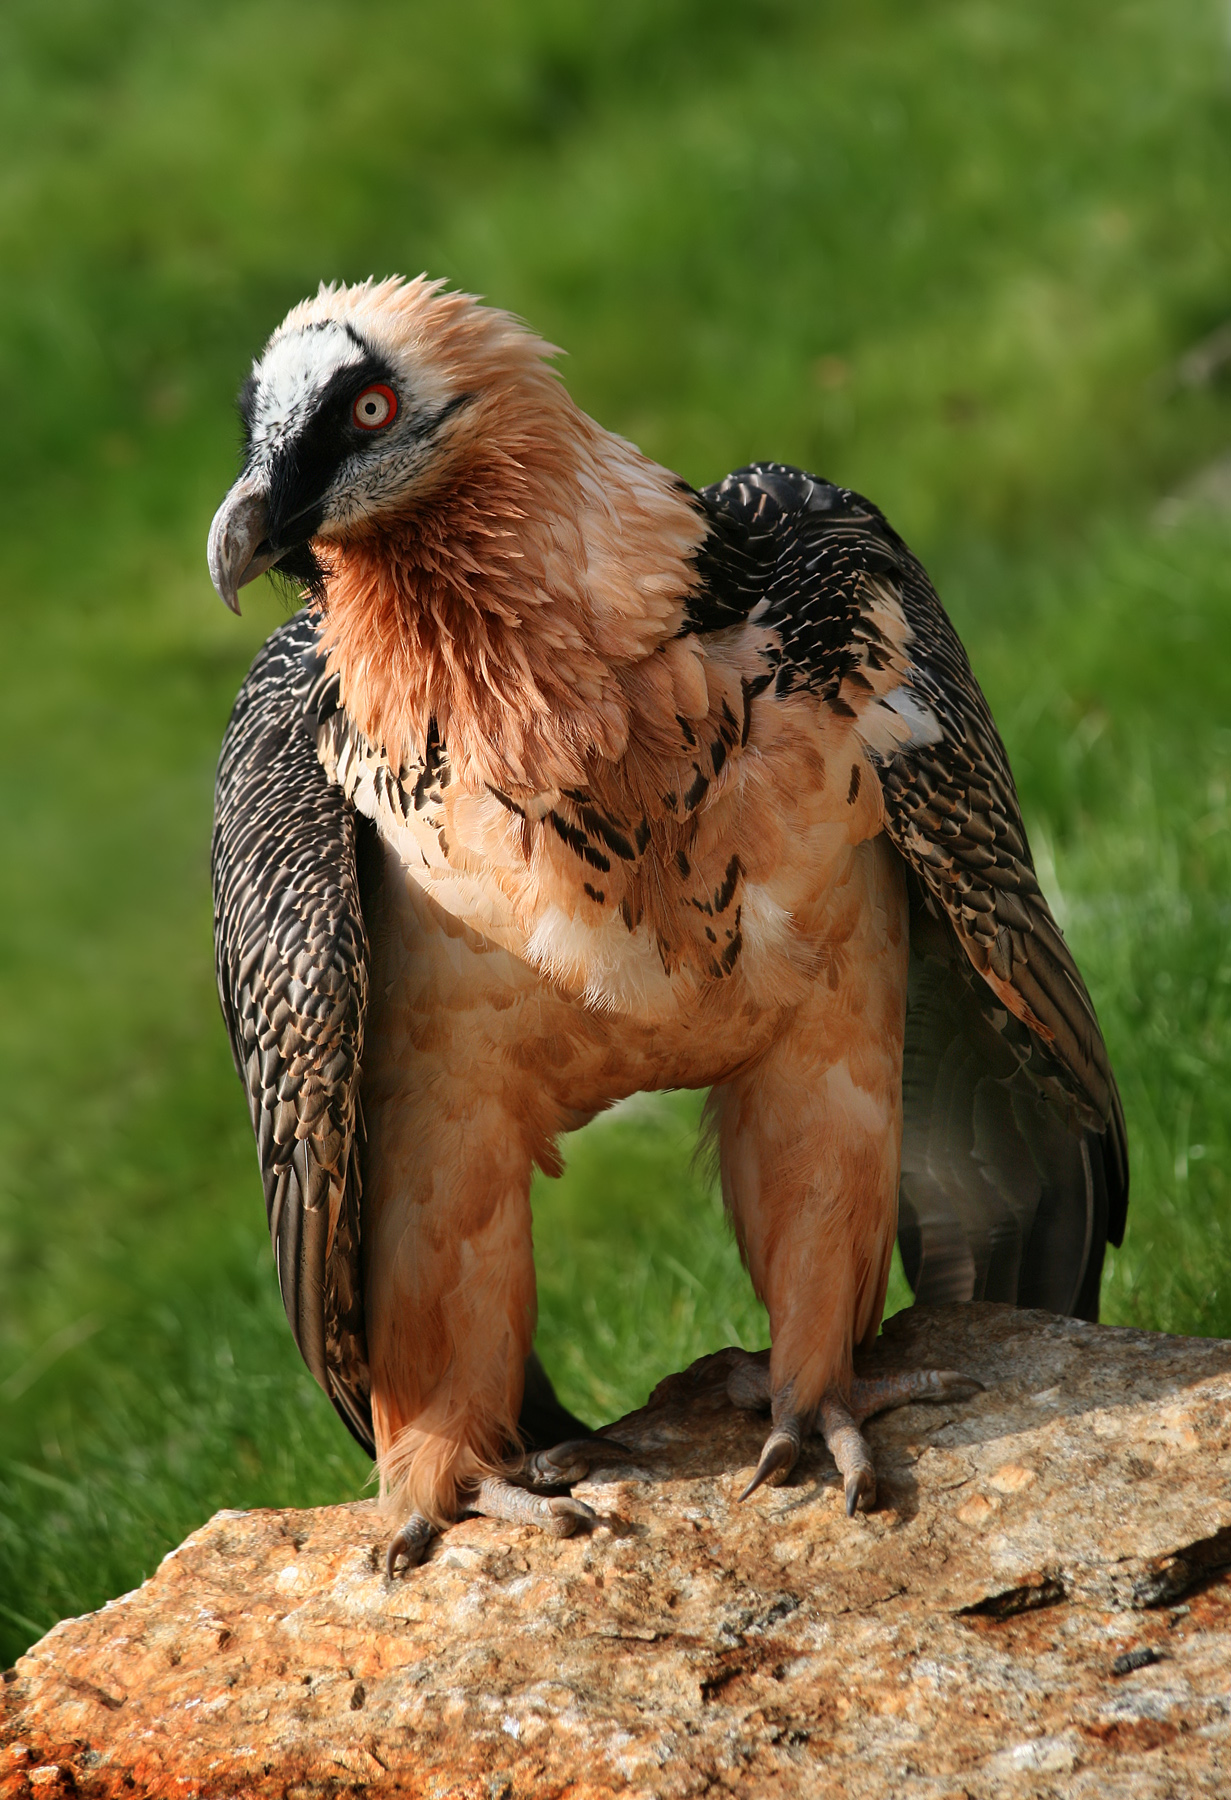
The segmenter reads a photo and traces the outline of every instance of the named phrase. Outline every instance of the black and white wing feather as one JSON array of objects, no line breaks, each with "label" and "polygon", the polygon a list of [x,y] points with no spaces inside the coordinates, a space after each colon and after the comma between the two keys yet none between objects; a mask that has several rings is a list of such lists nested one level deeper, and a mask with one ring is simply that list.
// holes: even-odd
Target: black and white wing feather
[{"label": "black and white wing feather", "polygon": [[289,1323],[305,1362],[359,1443],[371,1454],[373,1446],[359,1248],[362,1138],[359,1085],[368,984],[368,957],[356,857],[356,814],[317,759],[316,734],[338,701],[317,654],[317,628],[303,611],[274,633],[256,658],[239,694],[225,735],[217,777],[212,857],[216,966],[220,997],[236,1067],[245,1086],[257,1147],[280,1288]]},{"label": "black and white wing feather", "polygon": [[[904,1136],[899,1232],[904,1264],[918,1300],[993,1298],[1095,1317],[1105,1241],[1121,1242],[1128,1196],[1127,1145],[1120,1100],[1091,1000],[1036,879],[1006,753],[959,640],[920,564],[874,506],[856,494],[780,464],[745,468],[697,496],[712,526],[698,559],[699,583],[688,624],[696,631],[716,630],[751,616],[776,633],[764,684],[782,693],[805,688],[841,717],[869,724],[866,752],[880,775],[887,832],[906,864],[912,909],[912,945],[904,1073]],[[899,674],[888,693],[883,674]]]}]

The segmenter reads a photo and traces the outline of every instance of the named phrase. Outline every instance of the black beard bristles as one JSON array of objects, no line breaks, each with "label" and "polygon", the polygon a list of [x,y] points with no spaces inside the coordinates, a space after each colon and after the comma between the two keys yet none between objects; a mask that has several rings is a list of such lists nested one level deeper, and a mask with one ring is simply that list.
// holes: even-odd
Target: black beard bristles
[{"label": "black beard bristles", "polygon": [[270,572],[282,587],[288,608],[295,609],[306,599],[317,613],[324,609],[330,568],[317,553],[309,541],[292,548]]}]

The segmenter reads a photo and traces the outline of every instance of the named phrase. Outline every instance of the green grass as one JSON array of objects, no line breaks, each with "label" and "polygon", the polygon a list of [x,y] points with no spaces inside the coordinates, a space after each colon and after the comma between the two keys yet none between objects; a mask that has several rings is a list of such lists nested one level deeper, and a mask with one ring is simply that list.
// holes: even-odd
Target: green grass
[{"label": "green grass", "polygon": [[[288,305],[324,278],[429,268],[520,312],[567,350],[566,377],[583,405],[697,482],[766,453],[814,467],[875,496],[931,566],[1008,739],[1042,872],[1094,991],[1124,1090],[1135,1172],[1129,1234],[1106,1274],[1104,1316],[1165,1329],[1231,1333],[1231,525],[1208,508],[1155,525],[1157,501],[1228,449],[1228,382],[1177,383],[1177,358],[1231,314],[1231,69],[1224,17],[1211,0],[1152,7],[1091,0],[998,1],[628,0],[630,4],[228,0],[11,0],[0,16],[0,574],[4,622],[0,984],[0,1662],[53,1622],[132,1585],[216,1506],[322,1501],[359,1491],[367,1471],[299,1364],[276,1297],[251,1144],[211,985],[207,856],[213,763],[232,695],[279,605],[257,592],[239,625],[216,603],[203,570],[204,531],[235,466],[231,398],[253,353]],[[696,1096],[623,1108],[570,1144],[567,1176],[536,1189],[543,1350],[567,1400],[595,1418],[636,1403],[660,1374],[709,1347],[765,1334],[710,1189],[690,1163]]]}]

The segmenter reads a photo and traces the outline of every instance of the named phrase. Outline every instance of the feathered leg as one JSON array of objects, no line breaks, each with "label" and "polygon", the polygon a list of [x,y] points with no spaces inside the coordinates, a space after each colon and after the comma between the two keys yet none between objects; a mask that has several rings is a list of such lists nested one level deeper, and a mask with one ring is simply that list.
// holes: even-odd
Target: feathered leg
[{"label": "feathered leg", "polygon": [[[560,1406],[531,1354],[536,1308],[529,1191],[533,1165],[555,1166],[554,1138],[560,1122],[541,1071],[529,1065],[525,1047],[535,1041],[537,1003],[523,967],[448,918],[387,862],[385,879],[369,907],[373,992],[361,1097],[366,1130],[362,1230],[372,1413],[384,1501],[401,1525],[389,1546],[390,1567],[418,1561],[436,1531],[465,1512],[478,1512],[568,1535],[594,1516],[569,1496],[531,1493],[533,1485],[567,1486],[603,1449],[579,1449],[575,1421]],[[519,1430],[524,1402],[532,1441],[559,1425],[569,1441],[526,1462]]]},{"label": "feathered leg", "polygon": [[858,1427],[862,1404],[853,1387],[852,1358],[855,1346],[873,1341],[879,1328],[896,1229],[902,1122],[902,1060],[908,951],[906,898],[900,868],[881,841],[858,846],[819,914],[818,977],[788,1026],[766,1053],[714,1095],[724,1192],[754,1286],[770,1313],[772,1348],[764,1398],[770,1402],[774,1426],[746,1494],[788,1478],[804,1438],[819,1424],[846,1479],[848,1511],[865,1510],[875,1502],[875,1473]]}]

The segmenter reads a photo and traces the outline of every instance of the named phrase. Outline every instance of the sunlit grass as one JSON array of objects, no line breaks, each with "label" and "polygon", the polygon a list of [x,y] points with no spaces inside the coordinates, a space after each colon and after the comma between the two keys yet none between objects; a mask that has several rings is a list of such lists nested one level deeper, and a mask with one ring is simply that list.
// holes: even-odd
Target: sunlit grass
[{"label": "sunlit grass", "polygon": [[[250,1135],[212,991],[207,858],[213,763],[232,696],[279,605],[255,591],[239,625],[216,604],[203,570],[204,529],[235,465],[230,397],[267,330],[318,278],[430,268],[519,311],[567,350],[566,379],[588,408],[697,482],[765,453],[798,461],[874,494],[932,567],[1003,726],[1047,885],[1095,994],[1125,1096],[1135,1180],[1127,1241],[1108,1261],[1104,1316],[1145,1326],[1231,1334],[1231,527],[1215,513],[1171,508],[1169,528],[1151,522],[1158,499],[1227,447],[1227,381],[1177,382],[1176,358],[1231,313],[1229,51],[1213,7],[888,0],[845,11],[795,0],[633,0],[632,4],[374,1],[360,10],[312,0],[156,7],[148,0],[13,1],[0,18],[0,589],[4,611],[0,1074],[0,1661],[56,1619],[130,1586],[217,1506],[324,1501],[361,1490],[368,1470],[299,1362],[276,1294]],[[567,1143],[567,1174],[534,1190],[542,1351],[569,1404],[596,1421],[639,1402],[663,1373],[724,1342],[764,1343],[766,1329],[694,1146],[700,1096],[664,1096],[619,1109]]]}]

